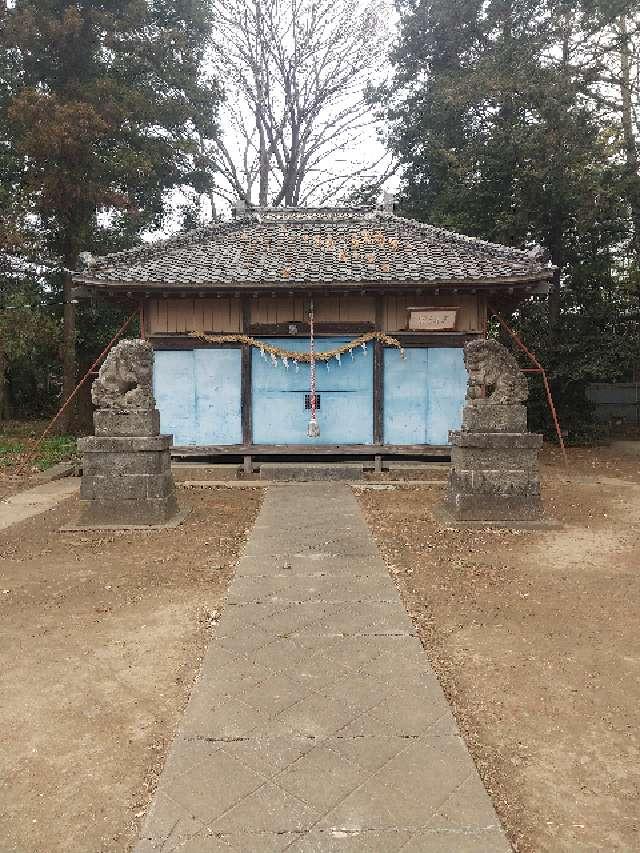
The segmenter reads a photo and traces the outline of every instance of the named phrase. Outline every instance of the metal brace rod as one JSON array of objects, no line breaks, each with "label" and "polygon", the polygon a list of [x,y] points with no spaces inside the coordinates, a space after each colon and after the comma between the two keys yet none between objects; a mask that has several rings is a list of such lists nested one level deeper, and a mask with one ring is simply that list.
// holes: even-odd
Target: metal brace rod
[{"label": "metal brace rod", "polygon": [[534,365],[533,369],[524,369],[523,372],[528,373],[536,373],[541,374],[544,386],[548,404],[555,427],[565,466],[569,466],[563,437],[546,372],[536,357],[525,345],[516,333],[503,318],[493,307],[489,306],[490,310],[500,324],[510,336],[518,348],[529,358],[530,362]]}]

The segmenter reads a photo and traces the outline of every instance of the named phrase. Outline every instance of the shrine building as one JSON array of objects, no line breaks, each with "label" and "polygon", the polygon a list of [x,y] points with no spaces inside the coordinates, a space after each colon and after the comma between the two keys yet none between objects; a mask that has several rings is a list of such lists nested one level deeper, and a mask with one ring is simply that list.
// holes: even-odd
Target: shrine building
[{"label": "shrine building", "polygon": [[[124,303],[140,310],[141,333],[155,349],[154,390],[163,432],[174,434],[174,455],[200,457],[333,454],[343,456],[448,456],[448,431],[459,429],[467,379],[462,348],[466,340],[485,335],[491,311],[508,311],[530,295],[546,294],[553,271],[538,252],[526,252],[477,240],[395,215],[389,203],[379,209],[369,207],[272,209],[236,208],[233,221],[219,223],[130,250],[92,259],[73,276],[78,296]],[[308,426],[315,417],[318,434]]]}]

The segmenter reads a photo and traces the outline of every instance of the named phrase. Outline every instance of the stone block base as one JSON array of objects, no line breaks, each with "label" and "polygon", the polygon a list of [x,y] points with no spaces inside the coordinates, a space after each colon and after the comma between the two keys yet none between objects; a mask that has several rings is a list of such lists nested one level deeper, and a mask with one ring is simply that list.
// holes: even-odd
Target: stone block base
[{"label": "stone block base", "polygon": [[452,448],[452,467],[449,477],[445,507],[454,519],[461,521],[501,522],[535,521],[542,517],[542,506],[538,468],[538,455],[542,445],[541,436],[524,433],[475,433],[464,431],[451,434]]},{"label": "stone block base", "polygon": [[501,432],[527,434],[527,411],[526,406],[519,404],[497,404],[480,400],[473,403],[468,403],[463,410],[463,429],[468,432],[485,433],[494,433]]},{"label": "stone block base", "polygon": [[82,524],[99,525],[153,525],[162,524],[172,519],[178,511],[170,457],[171,436],[135,437],[102,437],[97,436],[81,440],[80,447],[83,452],[83,475],[81,487]]},{"label": "stone block base", "polygon": [[542,517],[543,509],[540,495],[495,495],[489,496],[481,494],[448,494],[445,506],[455,520],[463,521],[504,522],[534,521]]},{"label": "stone block base", "polygon": [[260,467],[260,479],[277,482],[299,482],[336,480],[349,481],[363,480],[363,465],[320,464],[316,463],[295,465],[291,464],[263,463]]},{"label": "stone block base", "polygon": [[81,500],[81,508],[80,525],[95,526],[120,526],[124,527],[146,525],[151,526],[160,525],[170,521],[178,514],[178,507],[175,493],[168,498],[157,500],[99,499],[91,500]]},{"label": "stone block base", "polygon": [[122,411],[111,409],[99,409],[94,412],[94,424],[96,437],[107,436],[123,437],[142,436],[158,436],[160,429],[160,415],[158,409],[142,409]]}]

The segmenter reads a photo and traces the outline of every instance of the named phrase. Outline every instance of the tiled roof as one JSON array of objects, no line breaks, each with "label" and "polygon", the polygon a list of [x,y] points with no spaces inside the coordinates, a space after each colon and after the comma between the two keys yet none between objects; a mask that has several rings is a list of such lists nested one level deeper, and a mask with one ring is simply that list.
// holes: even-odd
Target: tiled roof
[{"label": "tiled roof", "polygon": [[221,223],[173,237],[165,241],[147,243],[135,249],[92,259],[86,269],[75,274],[74,280],[78,283],[169,288],[273,287],[279,285],[371,284],[508,282],[545,280],[551,273],[540,252],[526,252],[478,240],[369,208],[300,208],[296,209],[264,209],[227,223]]}]

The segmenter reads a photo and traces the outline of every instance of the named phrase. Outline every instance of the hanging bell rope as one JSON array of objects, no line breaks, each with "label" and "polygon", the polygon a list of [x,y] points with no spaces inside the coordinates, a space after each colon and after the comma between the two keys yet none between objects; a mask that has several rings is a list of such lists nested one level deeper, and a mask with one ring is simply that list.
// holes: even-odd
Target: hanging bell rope
[{"label": "hanging bell rope", "polygon": [[314,323],[314,303],[311,299],[309,311],[310,339],[310,349],[309,353],[310,359],[310,398],[311,416],[307,430],[307,434],[309,438],[316,438],[320,437],[320,428],[317,419],[316,374],[315,346]]}]

